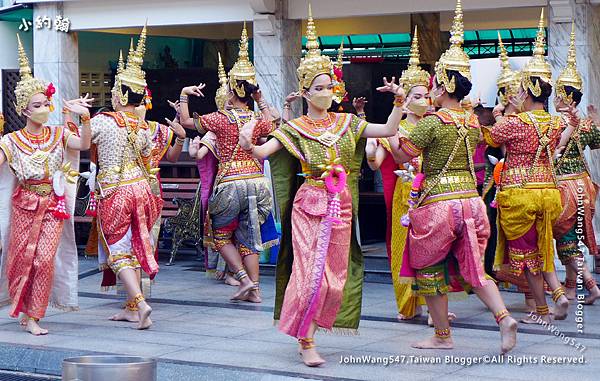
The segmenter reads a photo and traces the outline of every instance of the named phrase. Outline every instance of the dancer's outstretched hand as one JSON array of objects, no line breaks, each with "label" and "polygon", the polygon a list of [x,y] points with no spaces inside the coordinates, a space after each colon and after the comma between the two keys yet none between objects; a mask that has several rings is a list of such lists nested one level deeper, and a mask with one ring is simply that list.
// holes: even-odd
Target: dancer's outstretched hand
[{"label": "dancer's outstretched hand", "polygon": [[359,97],[353,99],[352,104],[355,109],[357,113],[364,113],[364,109],[367,102],[368,102],[366,98],[367,97]]},{"label": "dancer's outstretched hand", "polygon": [[201,83],[196,86],[194,86],[184,87],[181,92],[181,94],[186,95],[192,95],[201,97],[205,97],[202,91],[206,86],[206,84],[202,83]]},{"label": "dancer's outstretched hand", "polygon": [[289,94],[288,94],[285,100],[285,102],[290,104],[301,98],[302,96],[300,92],[293,92]]},{"label": "dancer's outstretched hand", "polygon": [[186,131],[176,119],[172,121],[167,118],[165,118],[165,120],[169,126],[180,139],[185,139],[186,135]]},{"label": "dancer's outstretched hand", "polygon": [[397,96],[406,97],[406,95],[402,87],[397,84],[396,81],[395,77],[391,77],[391,81],[388,81],[386,77],[383,77],[383,86],[377,88],[377,91],[382,92],[390,92]]}]

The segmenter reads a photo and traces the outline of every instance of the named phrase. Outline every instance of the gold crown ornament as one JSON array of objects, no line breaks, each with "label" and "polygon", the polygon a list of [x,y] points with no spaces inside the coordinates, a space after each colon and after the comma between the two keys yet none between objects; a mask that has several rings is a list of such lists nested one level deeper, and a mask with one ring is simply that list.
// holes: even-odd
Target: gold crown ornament
[{"label": "gold crown ornament", "polygon": [[312,15],[312,9],[310,3],[309,5],[307,27],[307,45],[306,43],[307,52],[304,58],[303,57],[297,71],[300,92],[301,90],[309,88],[316,77],[323,74],[326,74],[333,78],[333,64],[329,57],[321,55],[316,29]]},{"label": "gold crown ornament", "polygon": [[413,87],[420,86],[430,87],[430,74],[419,66],[420,64],[420,58],[417,25],[415,29],[410,52],[410,56],[408,68],[403,71],[399,82],[402,86],[405,92],[408,93]]},{"label": "gold crown ornament", "polygon": [[447,71],[452,70],[459,72],[463,76],[471,81],[471,74],[469,58],[467,54],[463,51],[464,36],[463,15],[461,1],[457,0],[454,19],[452,27],[450,31],[450,46],[446,52],[445,51],[435,65],[435,73],[438,82],[445,85],[446,90],[450,93],[454,93],[456,86],[456,81],[455,77],[449,78]]},{"label": "gold crown ornament", "polygon": [[572,26],[570,46],[569,48],[566,66],[559,76],[556,82],[556,94],[568,103],[572,103],[573,99],[573,95],[572,93],[567,96],[565,86],[570,86],[580,91],[583,89],[583,81],[581,76],[577,69],[575,35],[575,25],[573,22]]},{"label": "gold crown ornament", "polygon": [[231,89],[235,91],[239,98],[244,98],[246,95],[243,85],[238,85],[238,81],[244,81],[244,80],[253,85],[257,85],[256,78],[256,72],[252,63],[249,59],[248,46],[248,39],[246,26],[246,22],[244,22],[242,33],[239,45],[239,54],[236,62],[229,73],[229,84]]},{"label": "gold crown ornament", "polygon": [[215,102],[219,110],[223,110],[227,99],[228,90],[227,83],[228,82],[227,75],[224,68],[221,57],[220,52],[218,52],[218,74],[220,86],[217,90],[215,97]]},{"label": "gold crown ornament", "polygon": [[16,103],[14,104],[17,114],[22,115],[22,111],[26,109],[32,97],[37,94],[43,94],[47,96],[50,101],[51,97],[50,90],[54,91],[52,84],[46,85],[44,82],[33,77],[28,58],[23,47],[22,43],[18,34],[17,33],[18,51],[18,55],[20,78],[14,91],[16,98]]},{"label": "gold crown ornament", "polygon": [[552,73],[551,68],[545,57],[545,40],[544,17],[544,10],[542,7],[537,34],[532,57],[524,67],[521,74],[521,82],[524,89],[530,91],[536,97],[540,96],[542,90],[538,79],[533,80],[532,77],[538,77],[543,81],[552,85]]},{"label": "gold crown ornament", "polygon": [[146,95],[146,90],[147,84],[145,78],[145,73],[142,69],[143,59],[145,52],[147,25],[144,25],[137,43],[137,47],[133,49],[133,39],[131,40],[129,53],[126,65],[123,65],[122,54],[122,50],[120,53],[119,63],[117,69],[117,74],[115,78],[114,90],[117,94],[121,105],[125,107],[128,103],[129,90],[123,94],[121,86],[124,85],[130,88],[133,93],[141,95]]},{"label": "gold crown ornament", "polygon": [[340,104],[346,98],[347,94],[345,83],[343,79],[343,53],[344,55],[343,38],[338,51],[337,61],[334,64],[334,85],[333,92],[334,94],[333,99],[336,103]]},{"label": "gold crown ornament", "polygon": [[499,99],[502,105],[507,106],[509,102],[508,100],[510,95],[515,96],[519,93],[520,77],[519,72],[512,70],[509,62],[509,58],[501,37],[500,32],[498,32],[498,37],[500,53],[499,57],[501,65],[501,72],[497,80],[497,86],[499,90],[504,89],[504,92],[499,92]]}]

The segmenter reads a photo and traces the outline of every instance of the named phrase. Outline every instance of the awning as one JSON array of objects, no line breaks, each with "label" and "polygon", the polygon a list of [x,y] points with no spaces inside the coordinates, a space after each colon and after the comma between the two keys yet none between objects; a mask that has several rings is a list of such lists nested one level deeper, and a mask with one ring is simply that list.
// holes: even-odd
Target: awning
[{"label": "awning", "polygon": [[9,6],[4,8],[0,8],[0,21],[21,22],[22,19],[33,21],[33,10],[31,5],[23,4],[16,4],[18,5]]}]

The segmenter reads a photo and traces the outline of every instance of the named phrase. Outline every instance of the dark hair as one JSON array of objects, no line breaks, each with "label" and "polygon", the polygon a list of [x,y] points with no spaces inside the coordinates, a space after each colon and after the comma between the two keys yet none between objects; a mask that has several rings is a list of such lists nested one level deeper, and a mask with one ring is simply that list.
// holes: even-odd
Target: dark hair
[{"label": "dark hair", "polygon": [[552,86],[550,83],[543,81],[540,77],[534,76],[529,78],[534,84],[537,80],[540,86],[541,92],[539,96],[535,96],[528,88],[528,93],[532,98],[533,102],[541,103],[545,104],[552,93]]},{"label": "dark hair", "polygon": [[566,92],[567,96],[572,95],[572,98],[575,104],[575,105],[579,105],[583,96],[583,93],[579,90],[571,86],[564,86],[565,94]]},{"label": "dark hair", "polygon": [[[453,70],[447,70],[447,76],[450,81],[455,77],[455,91],[452,93],[448,92],[449,96],[454,99],[458,101],[462,101],[470,92],[472,87],[472,84],[469,79],[465,77],[457,71]],[[436,77],[436,81],[438,85],[440,85],[439,78]]]},{"label": "dark hair", "polygon": [[249,106],[253,105],[253,98],[250,96],[259,89],[258,85],[254,85],[245,80],[237,80],[237,85],[239,86],[243,86],[245,92],[245,96],[243,97],[239,97],[235,91],[234,92],[236,96],[241,101]]},{"label": "dark hair", "polygon": [[121,85],[121,90],[122,94],[124,94],[128,93],[128,105],[131,105],[136,107],[140,105],[144,99],[144,94],[138,94],[132,91],[130,87],[125,85]]},{"label": "dark hair", "polygon": [[478,106],[474,108],[474,113],[477,115],[480,125],[485,126],[490,126],[494,125],[495,121],[495,119],[492,112],[492,109],[486,108],[480,105],[478,105]]}]

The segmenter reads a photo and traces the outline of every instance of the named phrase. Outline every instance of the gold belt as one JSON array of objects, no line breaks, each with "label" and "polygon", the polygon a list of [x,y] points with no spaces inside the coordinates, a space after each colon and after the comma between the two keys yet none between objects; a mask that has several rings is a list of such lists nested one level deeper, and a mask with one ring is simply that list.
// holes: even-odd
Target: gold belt
[{"label": "gold belt", "polygon": [[551,168],[547,167],[536,167],[531,170],[526,168],[520,167],[516,167],[518,168],[513,168],[507,169],[503,175],[514,177],[515,176],[521,176],[538,175],[540,174],[552,176]]},{"label": "gold belt", "polygon": [[45,196],[50,195],[53,191],[53,189],[52,184],[47,183],[39,184],[30,184],[25,183],[21,184],[22,188],[33,192],[41,196]]},{"label": "gold belt", "polygon": [[258,167],[257,163],[253,160],[240,160],[238,161],[232,161],[228,163],[222,163],[221,162],[220,167],[224,169],[226,168],[230,170],[235,169],[241,169],[245,168],[254,167],[254,168]]},{"label": "gold belt", "polygon": [[471,184],[474,182],[472,176],[464,175],[452,175],[448,176],[444,176],[440,178],[439,184]]},{"label": "gold belt", "polygon": [[552,182],[529,182],[524,185],[520,183],[516,184],[502,185],[501,188],[502,190],[507,189],[515,188],[530,189],[555,189],[557,185]]},{"label": "gold belt", "polygon": [[117,166],[113,166],[105,169],[101,169],[99,175],[98,173],[97,179],[100,180],[108,176],[113,175],[117,175],[121,173],[121,172],[126,173],[127,171],[139,168],[139,167],[136,161],[132,161],[122,166],[124,167]]}]

